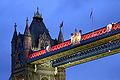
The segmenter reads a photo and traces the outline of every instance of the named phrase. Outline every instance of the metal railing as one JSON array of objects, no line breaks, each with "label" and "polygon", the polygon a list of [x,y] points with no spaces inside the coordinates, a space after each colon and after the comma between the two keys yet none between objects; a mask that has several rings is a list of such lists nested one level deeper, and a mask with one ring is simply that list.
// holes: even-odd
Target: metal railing
[{"label": "metal railing", "polygon": [[120,39],[118,40],[117,40],[110,42],[107,43],[99,46],[97,47],[92,48],[85,51],[80,52],[72,54],[73,55],[69,55],[62,57],[61,57],[55,60],[53,60],[53,67],[59,66],[65,64],[79,60],[85,58],[96,55],[101,54],[106,52],[110,52],[115,49],[120,48]]}]

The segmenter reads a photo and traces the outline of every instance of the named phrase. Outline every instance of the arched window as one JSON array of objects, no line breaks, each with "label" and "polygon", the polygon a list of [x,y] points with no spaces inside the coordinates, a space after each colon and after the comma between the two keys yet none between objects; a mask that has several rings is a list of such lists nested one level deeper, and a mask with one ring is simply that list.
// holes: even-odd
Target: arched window
[{"label": "arched window", "polygon": [[44,49],[44,44],[42,42],[40,46],[41,46],[41,49]]}]

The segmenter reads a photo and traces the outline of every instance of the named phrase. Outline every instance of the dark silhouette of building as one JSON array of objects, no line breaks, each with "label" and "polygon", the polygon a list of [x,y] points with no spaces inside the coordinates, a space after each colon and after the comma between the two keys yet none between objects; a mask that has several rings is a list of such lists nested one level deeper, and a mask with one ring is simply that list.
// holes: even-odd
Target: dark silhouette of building
[{"label": "dark silhouette of building", "polygon": [[[64,40],[62,31],[63,21],[60,26],[60,30],[58,38],[58,40],[56,39],[52,39],[50,35],[48,30],[45,25],[41,14],[40,15],[38,8],[37,11],[34,15],[33,19],[29,27],[28,21],[28,17],[26,20],[26,25],[24,33],[25,34],[17,33],[16,26],[17,28],[16,22],[14,26],[15,28],[13,36],[11,43],[12,51],[11,57],[12,63],[11,79],[13,80],[55,80],[55,78],[54,71],[55,71],[53,67],[49,65],[50,63],[48,60],[48,64],[37,65],[29,64],[28,65],[27,60],[28,54],[29,54],[35,51],[42,50],[40,49],[44,49],[48,46],[50,46],[63,42]],[[65,69],[61,70],[64,74],[64,70]],[[61,76],[59,75],[58,75],[59,77]],[[63,80],[62,78],[61,80]],[[49,79],[48,78],[49,76]]]}]

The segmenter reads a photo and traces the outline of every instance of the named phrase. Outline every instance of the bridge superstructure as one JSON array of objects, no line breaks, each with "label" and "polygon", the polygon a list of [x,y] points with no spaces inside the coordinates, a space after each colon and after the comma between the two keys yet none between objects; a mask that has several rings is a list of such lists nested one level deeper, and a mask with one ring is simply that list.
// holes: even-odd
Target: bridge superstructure
[{"label": "bridge superstructure", "polygon": [[62,33],[63,21],[60,25],[60,30],[59,34],[58,39],[52,39],[47,28],[46,27],[43,21],[42,15],[39,12],[37,8],[37,12],[34,15],[32,22],[30,26],[28,24],[28,17],[26,20],[26,25],[25,29],[24,34],[19,33],[18,35],[17,32],[16,27],[17,25],[15,23],[15,29],[11,43],[12,49],[11,59],[12,63],[11,72],[11,79],[14,80],[65,80],[66,78],[66,74],[65,69],[69,67],[84,63],[90,61],[94,60],[107,56],[115,54],[120,52],[120,22],[110,24],[102,28],[84,34],[83,35],[81,30],[79,31],[75,30],[74,34],[71,34],[71,36],[69,40],[64,41],[64,37]]},{"label": "bridge superstructure", "polygon": [[[104,27],[88,33],[82,35],[82,37],[79,43],[75,44],[75,45],[71,43],[71,40],[68,40],[62,43],[55,45],[50,48],[49,52],[46,51],[46,49],[39,51],[33,53],[28,56],[28,63],[35,64],[42,64],[48,62],[46,61],[50,61],[51,62],[53,67],[62,67],[66,68],[72,66],[83,63],[93,60],[94,60],[107,56],[118,53],[120,52],[120,22],[112,24],[108,24],[110,25]],[[112,28],[107,28],[110,26]]]}]

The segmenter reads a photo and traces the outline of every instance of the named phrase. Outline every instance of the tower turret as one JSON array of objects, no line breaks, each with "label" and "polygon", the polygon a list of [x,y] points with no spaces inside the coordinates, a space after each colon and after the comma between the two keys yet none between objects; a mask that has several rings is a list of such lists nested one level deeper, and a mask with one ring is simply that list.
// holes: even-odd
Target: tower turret
[{"label": "tower turret", "polygon": [[60,30],[58,38],[58,43],[64,42],[64,39],[62,31],[63,24],[63,20],[62,23],[60,25]]},{"label": "tower turret", "polygon": [[11,70],[13,73],[14,65],[14,60],[17,47],[17,32],[16,28],[17,26],[15,22],[14,27],[14,31],[11,43],[11,49],[12,47],[11,54],[11,61],[12,63]]},{"label": "tower turret", "polygon": [[15,51],[17,46],[17,32],[16,28],[17,26],[15,22],[14,28],[14,32],[13,37],[11,43],[12,50],[12,54],[16,52]]},{"label": "tower turret", "polygon": [[[48,29],[47,29],[45,24],[44,23],[43,19],[40,13],[39,14],[39,10],[37,7],[37,10],[34,14],[34,16],[31,24],[30,27],[29,27],[32,38],[32,50],[34,51],[39,50],[45,46],[41,46],[43,45],[40,43],[47,44],[45,43],[50,43],[50,45],[53,45],[52,42],[53,44],[53,41],[49,33]],[[44,38],[46,39],[43,39]]]},{"label": "tower turret", "polygon": [[26,23],[26,27],[24,33],[24,41],[23,42],[25,51],[26,50],[30,50],[32,45],[32,41],[31,36],[28,25],[28,18],[27,16]]}]

